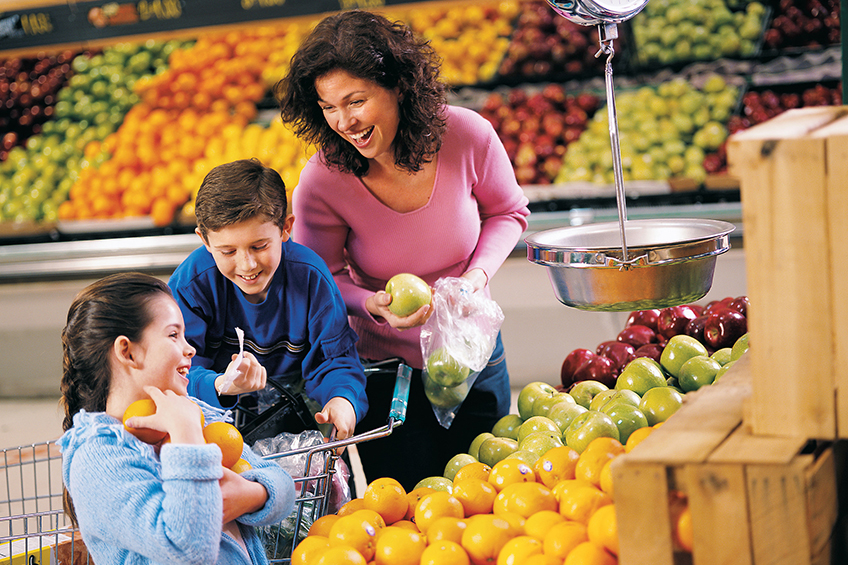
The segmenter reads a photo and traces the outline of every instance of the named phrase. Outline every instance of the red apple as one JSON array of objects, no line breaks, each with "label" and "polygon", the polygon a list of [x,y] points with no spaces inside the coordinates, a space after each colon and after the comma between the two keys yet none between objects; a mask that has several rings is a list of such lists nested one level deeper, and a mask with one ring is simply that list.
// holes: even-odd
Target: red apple
[{"label": "red apple", "polygon": [[634,353],[634,358],[645,357],[651,358],[658,362],[660,361],[664,346],[657,343],[648,343],[636,349]]},{"label": "red apple", "polygon": [[747,318],[735,310],[728,308],[723,308],[712,312],[705,323],[704,332],[704,337],[707,345],[716,350],[725,347],[732,347],[736,340],[747,332]]},{"label": "red apple", "polygon": [[657,330],[657,321],[660,311],[659,309],[651,309],[647,310],[637,311],[631,313],[625,324],[625,328],[635,325],[647,326],[655,331]]},{"label": "red apple", "polygon": [[615,340],[601,342],[596,351],[597,355],[606,357],[610,359],[614,362],[614,372],[617,376],[625,365],[635,357],[635,347],[630,344]]},{"label": "red apple", "polygon": [[596,355],[586,363],[580,366],[574,374],[573,377],[574,382],[578,382],[590,380],[597,381],[605,385],[609,388],[614,388],[616,381],[616,377],[615,364],[612,359],[604,356]]},{"label": "red apple", "polygon": [[657,324],[658,328],[657,333],[667,339],[680,334],[684,333],[685,328],[689,321],[697,317],[695,311],[688,305],[681,305],[664,308],[660,311]]},{"label": "red apple", "polygon": [[747,296],[739,296],[730,301],[727,305],[728,308],[738,311],[742,315],[747,317],[747,311],[749,303],[749,300]]},{"label": "red apple", "polygon": [[706,343],[704,339],[704,326],[709,316],[701,315],[689,321],[684,330],[685,334],[695,338],[702,343]]},{"label": "red apple", "polygon": [[621,342],[628,343],[635,348],[638,348],[645,344],[657,342],[657,335],[655,331],[648,326],[638,325],[632,325],[622,330],[618,335],[616,339]]},{"label": "red apple", "polygon": [[715,310],[719,308],[724,307],[732,301],[734,297],[726,297],[720,300],[715,300],[708,303],[703,310],[702,315],[709,315]]},{"label": "red apple", "polygon": [[597,354],[588,349],[578,348],[569,353],[564,360],[561,369],[561,382],[564,387],[569,387],[575,382],[574,375],[578,369]]}]

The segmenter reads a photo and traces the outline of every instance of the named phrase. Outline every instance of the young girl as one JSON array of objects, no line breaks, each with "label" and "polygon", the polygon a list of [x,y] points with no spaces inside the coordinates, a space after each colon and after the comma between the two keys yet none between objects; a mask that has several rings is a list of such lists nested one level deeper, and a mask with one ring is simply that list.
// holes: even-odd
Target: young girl
[{"label": "young girl", "polygon": [[[257,456],[246,446],[241,456],[253,467],[239,475],[221,466],[222,451],[214,444],[205,444],[202,431],[201,410],[206,423],[225,419],[224,412],[186,396],[187,376],[195,350],[185,341],[183,319],[167,285],[155,277],[139,274],[120,274],[107,277],[85,288],[72,303],[62,336],[64,372],[62,382],[65,433],[58,442],[63,454],[63,477],[66,488],[66,509],[79,528],[95,564],[135,563],[262,564],[269,562],[253,526],[275,524],[291,512],[295,500],[292,478],[280,467]],[[121,418],[131,402],[148,397],[156,403],[156,414],[127,420],[130,427],[147,428],[169,433],[170,439],[159,445],[147,445],[124,429]]]}]

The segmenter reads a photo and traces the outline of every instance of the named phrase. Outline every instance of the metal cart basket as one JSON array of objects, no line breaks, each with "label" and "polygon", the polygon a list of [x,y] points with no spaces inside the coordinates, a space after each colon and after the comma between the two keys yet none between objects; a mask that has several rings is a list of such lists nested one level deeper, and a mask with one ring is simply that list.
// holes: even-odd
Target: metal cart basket
[{"label": "metal cart basket", "polygon": [[[92,562],[79,534],[63,510],[62,457],[55,440],[0,450],[0,565],[86,565]],[[295,509],[289,520],[292,526],[288,530],[298,533],[289,537],[283,536],[283,528],[265,528],[265,546],[271,563],[290,563],[291,552],[309,528],[303,527],[327,513],[332,484],[340,449],[358,443],[388,436],[405,420],[412,368],[398,361],[366,366],[366,374],[396,370],[396,383],[387,423],[380,428],[355,435],[343,440],[336,440],[333,433],[327,443],[264,456],[268,461],[297,456],[306,457],[302,475],[294,479],[296,492]],[[268,531],[275,532],[273,537],[268,537]]]}]

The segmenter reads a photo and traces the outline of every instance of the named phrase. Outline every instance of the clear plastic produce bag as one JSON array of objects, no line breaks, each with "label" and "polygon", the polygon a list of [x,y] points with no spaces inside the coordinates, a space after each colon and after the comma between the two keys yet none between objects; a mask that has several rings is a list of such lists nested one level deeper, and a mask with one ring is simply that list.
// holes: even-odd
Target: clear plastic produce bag
[{"label": "clear plastic produce bag", "polygon": [[478,375],[486,366],[496,344],[496,339],[504,318],[502,310],[496,302],[479,293],[473,292],[473,286],[464,278],[448,277],[435,282],[433,298],[433,314],[422,327],[420,341],[424,365],[422,375],[425,393],[440,424],[445,428],[449,428]]}]

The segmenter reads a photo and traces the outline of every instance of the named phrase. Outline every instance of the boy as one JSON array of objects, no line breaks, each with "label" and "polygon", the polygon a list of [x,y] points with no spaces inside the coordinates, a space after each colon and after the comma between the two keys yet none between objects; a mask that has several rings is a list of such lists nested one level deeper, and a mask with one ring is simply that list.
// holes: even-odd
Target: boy
[{"label": "boy", "polygon": [[[285,186],[278,173],[253,159],[237,161],[215,167],[204,179],[196,199],[197,232],[203,243],[175,271],[168,282],[185,319],[187,341],[198,350],[190,369],[188,394],[225,409],[235,405],[238,394],[264,390],[267,375],[278,377],[300,369],[302,376],[283,384],[302,386],[305,394],[324,408],[314,416],[317,424],[333,423],[339,440],[350,436],[368,408],[364,372],[355,348],[357,336],[348,323],[346,309],[338,289],[324,262],[312,250],[289,240],[294,217],[288,213]],[[240,347],[235,328],[244,330],[244,355],[238,366],[233,368]],[[236,378],[226,378],[237,368]]]}]

